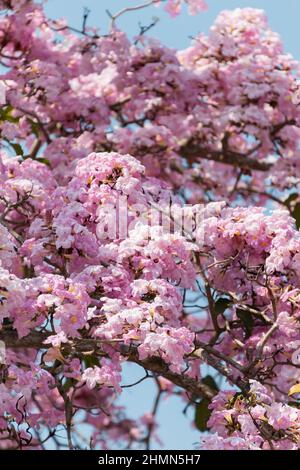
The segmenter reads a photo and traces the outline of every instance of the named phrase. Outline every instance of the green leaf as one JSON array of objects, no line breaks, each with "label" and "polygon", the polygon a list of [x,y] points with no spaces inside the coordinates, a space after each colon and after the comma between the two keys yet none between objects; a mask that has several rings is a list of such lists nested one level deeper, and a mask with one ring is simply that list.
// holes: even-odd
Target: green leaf
[{"label": "green leaf", "polygon": [[230,299],[220,297],[222,298],[217,299],[217,300],[215,303],[215,311],[217,315],[223,314],[226,309],[232,304],[232,301]]},{"label": "green leaf", "polygon": [[195,424],[198,430],[202,432],[206,431],[208,429],[207,424],[211,414],[211,410],[207,409],[211,401],[206,398],[203,398],[200,403],[196,405],[195,414]]},{"label": "green leaf", "polygon": [[98,358],[92,355],[88,355],[84,357],[84,363],[86,367],[87,368],[95,366],[99,366],[99,362]]},{"label": "green leaf", "polygon": [[284,202],[285,205],[289,207],[289,206],[294,200],[298,198],[298,193],[293,193],[288,196],[288,197]]},{"label": "green leaf", "polygon": [[9,105],[5,107],[0,109],[0,121],[6,121],[14,123],[18,123],[20,118],[12,116],[13,107]]},{"label": "green leaf", "polygon": [[246,333],[245,337],[246,339],[250,337],[252,333],[254,325],[254,320],[252,315],[251,312],[248,311],[243,309],[237,308],[236,310],[236,314],[239,319],[240,319]]},{"label": "green leaf", "polygon": [[[200,402],[200,403],[196,405],[195,412],[195,425],[199,431],[203,432],[207,430],[207,423],[211,415],[211,411],[208,407],[212,401],[204,397]],[[216,392],[220,391],[214,379],[211,375],[207,375],[200,381],[209,387]]]},{"label": "green leaf", "polygon": [[300,403],[298,402],[289,401],[287,404],[292,407],[299,409],[300,409]]},{"label": "green leaf", "polygon": [[213,390],[217,392],[219,391],[218,387],[214,379],[211,375],[207,375],[200,381],[209,387]]},{"label": "green leaf", "polygon": [[284,204],[288,207],[291,212],[291,214],[295,220],[297,229],[299,229],[300,227],[300,202],[296,202],[299,197],[299,193],[291,193],[284,202]]},{"label": "green leaf", "polygon": [[232,398],[228,401],[228,404],[230,408],[234,407],[234,405],[238,399],[243,399],[243,394],[240,392],[236,392]]},{"label": "green leaf", "polygon": [[293,212],[292,210],[292,215],[294,218],[296,222],[296,226],[298,230],[300,227],[300,202],[298,202],[295,206]]},{"label": "green leaf", "polygon": [[11,148],[12,146],[14,150],[16,155],[18,156],[19,155],[23,156],[24,154],[23,150],[21,145],[17,143],[11,143],[10,141]]},{"label": "green leaf", "polygon": [[65,382],[63,384],[63,388],[65,392],[68,392],[70,389],[74,382],[72,378],[66,378]]},{"label": "green leaf", "polygon": [[43,157],[39,157],[35,160],[42,163],[43,163],[48,166],[50,167],[51,165],[49,160]]}]

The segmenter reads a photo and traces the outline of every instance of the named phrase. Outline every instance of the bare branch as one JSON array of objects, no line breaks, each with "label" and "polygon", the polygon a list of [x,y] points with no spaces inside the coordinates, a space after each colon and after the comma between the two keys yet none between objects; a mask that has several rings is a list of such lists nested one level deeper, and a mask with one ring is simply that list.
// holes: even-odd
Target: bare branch
[{"label": "bare branch", "polygon": [[158,3],[158,0],[150,0],[146,2],[141,4],[130,7],[126,7],[122,9],[115,14],[111,14],[108,10],[107,12],[109,15],[111,19],[111,28],[112,30],[115,26],[115,23],[118,18],[128,12],[137,11],[143,9],[156,3]]},{"label": "bare branch", "polygon": [[206,148],[201,147],[197,142],[190,141],[183,145],[180,150],[180,154],[190,162],[193,162],[198,159],[204,159],[213,161],[249,170],[254,170],[266,172],[271,168],[271,164],[265,161],[261,161],[240,153],[227,150],[214,151]]}]

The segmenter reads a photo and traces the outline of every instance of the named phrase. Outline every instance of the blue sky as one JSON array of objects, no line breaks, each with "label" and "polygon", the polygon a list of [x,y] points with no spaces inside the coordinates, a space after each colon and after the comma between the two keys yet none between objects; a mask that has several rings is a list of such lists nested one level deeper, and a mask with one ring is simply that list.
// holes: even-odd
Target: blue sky
[{"label": "blue sky", "polygon": [[[160,21],[152,32],[153,36],[158,37],[166,45],[176,48],[185,48],[190,42],[189,36],[194,36],[201,31],[206,32],[219,12],[223,9],[233,9],[239,7],[249,7],[264,9],[267,13],[272,28],[282,36],[287,51],[291,52],[295,57],[300,58],[300,31],[299,27],[300,5],[300,0],[207,0],[209,7],[208,11],[195,17],[189,16],[186,10],[174,20],[170,20],[167,14],[160,8],[151,7],[137,12],[132,12],[122,17],[118,23],[120,27],[131,35],[137,33],[139,20],[144,25],[150,24],[152,16],[158,16]],[[46,7],[47,13],[53,18],[65,16],[72,25],[80,28],[83,8],[87,6],[91,11],[89,24],[100,27],[103,33],[107,30],[109,19],[105,11],[107,9],[114,13],[126,6],[131,6],[143,3],[144,0],[48,0]]]},{"label": "blue sky", "polygon": [[[287,52],[293,53],[294,57],[300,59],[300,30],[299,26],[300,10],[300,0],[207,0],[210,10],[195,17],[189,16],[185,10],[181,15],[172,21],[162,8],[149,8],[123,16],[118,23],[119,27],[124,30],[131,36],[136,34],[139,30],[138,24],[148,25],[154,15],[161,18],[155,28],[151,30],[151,34],[170,47],[179,49],[187,47],[190,43],[190,37],[202,31],[207,32],[214,19],[222,9],[233,9],[239,7],[251,7],[264,9],[267,14],[272,28],[281,35]],[[46,7],[47,14],[52,18],[66,17],[70,25],[80,28],[82,23],[82,17],[83,7],[91,9],[88,25],[100,27],[102,34],[108,31],[109,19],[105,11],[107,7],[113,14],[126,6],[141,4],[143,0],[48,0]],[[199,441],[199,433],[191,428],[190,420],[182,413],[184,405],[177,397],[163,402],[159,413],[160,435],[164,443],[164,449],[193,449]],[[127,406],[132,417],[139,417],[146,411],[151,411],[155,388],[148,380],[133,388],[126,389],[121,402]],[[127,366],[123,384],[129,384],[141,378],[144,374],[143,370],[135,366]],[[193,416],[188,413],[190,418]]]}]

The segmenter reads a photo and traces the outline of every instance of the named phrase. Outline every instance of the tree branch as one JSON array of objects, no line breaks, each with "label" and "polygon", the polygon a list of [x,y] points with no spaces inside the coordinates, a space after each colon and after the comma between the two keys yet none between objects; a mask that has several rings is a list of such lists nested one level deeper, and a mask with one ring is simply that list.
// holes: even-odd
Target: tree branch
[{"label": "tree branch", "polygon": [[[217,392],[207,385],[197,380],[186,375],[172,372],[164,361],[157,357],[148,358],[144,361],[139,360],[138,352],[136,347],[130,346],[120,345],[122,355],[127,357],[128,361],[136,363],[145,369],[153,373],[163,377],[179,387],[187,391],[189,395],[196,397],[194,398],[204,397],[211,400]],[[0,339],[5,343],[6,347],[14,349],[18,348],[48,349],[51,345],[43,343],[49,335],[49,333],[42,333],[37,331],[33,331],[25,337],[19,339],[16,330],[8,329],[4,329],[0,331]],[[75,349],[79,354],[83,351],[89,351],[93,349],[98,349],[101,344],[101,340],[87,339],[76,339],[74,342]],[[67,344],[62,346],[62,353],[69,353],[73,345]],[[97,354],[104,356],[107,355],[100,349]]]},{"label": "tree branch", "polygon": [[271,164],[267,162],[255,159],[243,154],[229,150],[225,150],[215,151],[201,147],[195,142],[189,141],[181,147],[180,154],[190,162],[194,162],[198,158],[209,160],[225,164],[240,168],[249,169],[247,170],[267,171],[271,168]]}]

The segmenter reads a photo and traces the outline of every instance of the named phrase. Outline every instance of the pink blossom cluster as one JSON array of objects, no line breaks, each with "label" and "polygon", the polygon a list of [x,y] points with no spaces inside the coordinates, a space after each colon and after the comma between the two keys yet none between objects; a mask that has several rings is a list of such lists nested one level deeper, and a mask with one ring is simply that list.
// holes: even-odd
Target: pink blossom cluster
[{"label": "pink blossom cluster", "polygon": [[119,384],[121,380],[120,369],[118,363],[114,364],[104,358],[101,362],[101,367],[96,366],[85,369],[82,375],[82,380],[86,382],[88,388],[93,389],[97,385],[106,386],[115,388],[119,393],[121,390]]},{"label": "pink blossom cluster", "polygon": [[[89,445],[94,448],[109,448],[109,444],[136,448],[149,445],[152,436],[157,437],[156,415],[147,411],[138,420],[129,417],[117,398],[126,386],[126,363],[135,363],[158,388],[157,404],[162,396],[180,395],[188,406],[200,407],[207,404],[206,414],[210,414],[201,446],[207,449],[299,449],[299,391],[300,304],[299,127],[299,64],[284,49],[279,36],[270,29],[264,11],[248,8],[221,12],[207,35],[200,33],[186,50],[176,51],[143,34],[132,40],[115,26],[107,36],[88,26],[80,31],[61,20],[48,19],[41,4],[28,0],[3,0],[0,4],[0,59],[7,96],[0,110],[0,338],[7,346],[7,364],[0,364],[0,448],[43,448],[46,441],[59,446],[55,433],[63,430],[70,449],[82,446],[78,432],[83,421],[90,428]],[[206,9],[203,1],[167,1],[164,6],[175,17],[185,2],[192,14]],[[181,226],[182,208],[187,208],[188,226]],[[164,216],[170,224],[167,231],[161,222]],[[208,365],[214,377],[204,376]],[[124,201],[127,209],[125,219],[122,209]]]},{"label": "pink blossom cluster", "polygon": [[184,2],[181,0],[168,0],[166,5],[165,6],[165,10],[173,17],[175,17],[180,14],[182,6],[185,2],[188,6],[188,10],[191,15],[195,15],[207,9],[207,5],[205,1],[203,0],[184,0]]},{"label": "pink blossom cluster", "polygon": [[213,400],[211,405],[212,413],[208,423],[209,427],[216,433],[203,437],[202,441],[205,448],[213,450],[258,450],[262,449],[269,450],[294,450],[299,448],[300,431],[299,424],[299,410],[287,404],[276,402],[267,389],[267,388],[252,379],[250,388],[247,398],[232,391],[221,392]]}]

